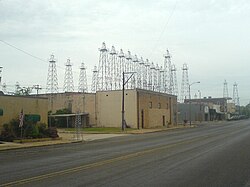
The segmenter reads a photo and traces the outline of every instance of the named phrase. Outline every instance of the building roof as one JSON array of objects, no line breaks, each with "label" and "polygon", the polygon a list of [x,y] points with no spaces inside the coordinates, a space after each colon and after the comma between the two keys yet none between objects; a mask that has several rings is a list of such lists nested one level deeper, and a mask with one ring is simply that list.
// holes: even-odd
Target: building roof
[{"label": "building roof", "polygon": [[69,117],[78,116],[76,115],[85,116],[90,114],[88,113],[83,113],[75,114],[77,113],[73,113],[71,114],[52,114],[48,116],[51,117]]}]

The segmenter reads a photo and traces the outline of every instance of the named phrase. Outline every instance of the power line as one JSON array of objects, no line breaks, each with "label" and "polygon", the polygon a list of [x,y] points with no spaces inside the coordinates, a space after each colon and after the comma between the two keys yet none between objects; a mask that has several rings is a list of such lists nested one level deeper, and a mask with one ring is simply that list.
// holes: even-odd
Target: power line
[{"label": "power line", "polygon": [[[24,50],[19,48],[20,47],[16,47],[16,46],[5,41],[0,39],[0,41],[6,45],[7,45],[25,54],[34,58],[43,62],[44,62],[48,63],[49,62],[45,60],[30,53]],[[64,68],[60,66],[56,66],[59,67],[57,68],[64,69]],[[77,71],[73,71],[73,72],[78,74],[78,72]]]},{"label": "power line", "polygon": [[1,42],[19,51],[25,54],[37,59],[43,62],[46,62],[47,64],[47,61],[43,59],[31,54],[31,53],[25,51],[15,46],[0,39]]},{"label": "power line", "polygon": [[164,26],[162,31],[159,36],[159,37],[156,41],[155,45],[152,49],[154,50],[151,50],[151,52],[149,56],[151,59],[151,56],[155,50],[158,44],[164,33],[166,29],[168,24],[169,24],[170,20],[172,17],[176,9],[178,0],[176,0],[175,4],[172,11],[167,20]]}]

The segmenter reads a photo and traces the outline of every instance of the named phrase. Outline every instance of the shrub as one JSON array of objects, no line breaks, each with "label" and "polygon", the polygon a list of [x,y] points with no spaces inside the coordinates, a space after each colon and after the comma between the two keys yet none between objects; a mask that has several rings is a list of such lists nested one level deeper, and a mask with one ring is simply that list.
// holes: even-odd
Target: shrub
[{"label": "shrub", "polygon": [[58,134],[56,127],[49,127],[47,130],[46,128],[47,136],[51,138],[55,138],[59,137]]},{"label": "shrub", "polygon": [[16,139],[25,138],[48,138],[46,137],[57,138],[58,136],[57,130],[55,127],[45,128],[47,127],[46,124],[41,123],[37,123],[39,124],[29,121],[25,121],[22,128],[22,138],[21,135],[21,129],[19,126],[19,120],[17,119],[12,119],[8,124],[4,124],[0,136],[0,140],[5,141],[12,141]]}]

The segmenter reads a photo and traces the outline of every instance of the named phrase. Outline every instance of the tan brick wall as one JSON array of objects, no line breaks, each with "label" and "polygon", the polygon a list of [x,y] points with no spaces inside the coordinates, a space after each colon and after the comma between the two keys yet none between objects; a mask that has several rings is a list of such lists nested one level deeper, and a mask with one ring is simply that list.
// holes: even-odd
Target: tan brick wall
[{"label": "tan brick wall", "polygon": [[[122,99],[122,91],[118,90],[120,91],[109,91],[97,92],[97,104],[96,102],[97,110],[97,122],[98,126],[103,127],[121,127],[121,117],[122,105],[121,107]],[[125,93],[125,119],[128,125],[132,128],[137,128],[137,117],[136,102],[137,104],[136,91],[134,90],[126,90]]]},{"label": "tan brick wall", "polygon": [[35,97],[9,96],[0,96],[0,106],[3,110],[3,116],[0,116],[0,129],[4,123],[8,123],[10,121],[15,118],[18,118],[20,113],[23,108],[23,114],[36,114],[40,115],[41,119],[40,123],[41,122],[47,124],[48,120],[47,109],[48,104],[48,100],[44,98]]},{"label": "tan brick wall", "polygon": [[[142,128],[142,122],[145,129],[146,128],[150,128],[163,126],[164,124],[163,120],[165,120],[165,126],[172,125],[176,125],[177,117],[177,100],[176,96],[160,93],[150,91],[142,90],[138,90],[138,97],[139,101],[138,105],[139,123],[139,128]],[[143,117],[143,123],[142,120],[142,115]]]}]

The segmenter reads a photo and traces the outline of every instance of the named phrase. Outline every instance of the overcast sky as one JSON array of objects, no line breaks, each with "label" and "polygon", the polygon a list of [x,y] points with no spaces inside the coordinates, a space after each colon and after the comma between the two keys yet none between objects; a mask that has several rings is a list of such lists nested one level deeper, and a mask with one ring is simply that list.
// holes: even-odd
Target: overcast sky
[{"label": "overcast sky", "polygon": [[132,54],[137,54],[138,57],[148,58],[155,63],[162,65],[164,60],[163,55],[168,48],[172,56],[172,62],[177,66],[179,89],[181,85],[181,70],[183,63],[187,63],[189,67],[189,82],[200,81],[201,83],[192,86],[192,95],[200,89],[203,96],[223,97],[223,81],[228,81],[229,96],[233,97],[233,86],[234,82],[238,83],[240,102],[244,105],[250,102],[249,88],[250,84],[249,64],[250,60],[250,0],[244,0],[125,0],[50,0],[0,0],[0,66],[3,66],[3,78],[2,82],[7,84],[7,90],[12,91],[17,80],[22,86],[31,86],[38,83],[45,89],[47,79],[48,63],[44,62],[25,54],[1,41],[4,41],[14,46],[46,61],[52,52],[58,60],[57,65],[59,87],[63,88],[64,70],[64,64],[69,57],[73,64],[75,90],[77,90],[79,75],[79,68],[82,61],[87,65],[88,81],[91,82],[93,65],[98,65],[98,50],[104,40],[109,49],[113,44],[118,51],[121,47],[124,51],[130,50]]}]

